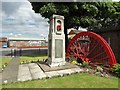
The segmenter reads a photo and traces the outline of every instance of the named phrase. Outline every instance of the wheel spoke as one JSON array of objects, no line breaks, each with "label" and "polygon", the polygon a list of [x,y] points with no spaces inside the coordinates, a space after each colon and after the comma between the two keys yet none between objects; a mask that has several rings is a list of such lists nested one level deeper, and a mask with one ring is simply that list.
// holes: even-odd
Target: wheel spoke
[{"label": "wheel spoke", "polygon": [[105,52],[106,51],[102,52],[89,59],[90,60],[91,60],[105,53]]},{"label": "wheel spoke", "polygon": [[80,32],[80,33],[73,37],[73,38],[70,42],[67,49],[66,55],[68,55],[74,58],[79,58],[83,60],[83,62],[86,58],[87,59],[94,63],[96,62],[98,63],[102,63],[104,65],[106,64],[107,66],[107,64],[111,66],[114,66],[112,65],[116,64],[116,60],[114,54],[112,50],[105,40],[100,36],[99,35],[92,32]]},{"label": "wheel spoke", "polygon": [[97,47],[99,43],[97,43],[91,50],[89,53],[89,54],[93,52],[93,50]]}]

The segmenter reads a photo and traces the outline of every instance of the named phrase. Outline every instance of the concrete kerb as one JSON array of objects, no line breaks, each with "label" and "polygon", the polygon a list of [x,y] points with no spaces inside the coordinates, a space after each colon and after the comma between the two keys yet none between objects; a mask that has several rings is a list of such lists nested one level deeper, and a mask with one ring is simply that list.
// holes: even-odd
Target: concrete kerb
[{"label": "concrete kerb", "polygon": [[68,69],[55,71],[45,72],[45,73],[48,78],[59,77],[59,76],[62,77],[64,76],[73,74],[83,72],[83,70],[79,68],[75,68],[71,69]]},{"label": "concrete kerb", "polygon": [[53,71],[49,72],[45,72],[45,73],[47,77],[48,78],[59,77],[61,75],[56,71]]},{"label": "concrete kerb", "polygon": [[73,68],[70,70],[72,70],[77,73],[81,73],[85,71],[84,70],[79,68]]}]

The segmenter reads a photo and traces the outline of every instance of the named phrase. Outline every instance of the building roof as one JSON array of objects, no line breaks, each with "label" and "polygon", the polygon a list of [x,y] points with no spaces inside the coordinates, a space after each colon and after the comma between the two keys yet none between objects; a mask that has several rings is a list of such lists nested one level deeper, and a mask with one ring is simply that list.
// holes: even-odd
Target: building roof
[{"label": "building roof", "polygon": [[37,41],[41,40],[45,40],[45,38],[26,38],[18,37],[20,38],[11,37],[7,39],[10,40],[37,40]]},{"label": "building roof", "polygon": [[69,33],[69,35],[73,34],[77,34],[81,32],[82,31],[76,30],[71,30]]},{"label": "building roof", "polygon": [[68,29],[68,35],[75,34],[77,34],[81,32],[86,32],[88,30],[85,28],[79,27],[78,30],[74,28],[72,28]]}]

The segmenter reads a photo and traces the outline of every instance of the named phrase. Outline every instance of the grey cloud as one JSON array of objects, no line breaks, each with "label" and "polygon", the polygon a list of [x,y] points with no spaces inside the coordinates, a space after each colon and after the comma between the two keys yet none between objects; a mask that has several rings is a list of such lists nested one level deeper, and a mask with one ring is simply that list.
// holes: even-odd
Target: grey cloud
[{"label": "grey cloud", "polygon": [[2,7],[2,12],[4,12],[4,14],[2,15],[4,18],[2,22],[2,27],[3,33],[4,35],[8,35],[8,37],[10,33],[21,34],[23,35],[21,36],[27,36],[27,34],[29,38],[29,36],[40,37],[42,33],[43,34],[45,34],[43,35],[47,37],[48,33],[48,26],[49,26],[47,22],[48,20],[43,18],[40,14],[33,13],[35,12],[32,10],[32,6],[30,4],[30,2],[26,1],[28,0],[24,0],[27,2],[3,2]]},{"label": "grey cloud", "polygon": [[17,12],[17,11],[23,2],[2,2],[2,11],[6,13],[5,14],[9,16],[10,15],[16,12]]}]

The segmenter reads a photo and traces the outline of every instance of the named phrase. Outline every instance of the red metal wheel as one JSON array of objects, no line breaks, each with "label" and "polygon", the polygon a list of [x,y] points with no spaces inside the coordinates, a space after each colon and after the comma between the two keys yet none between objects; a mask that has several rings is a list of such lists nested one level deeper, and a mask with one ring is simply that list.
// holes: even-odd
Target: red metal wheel
[{"label": "red metal wheel", "polygon": [[83,61],[89,61],[94,64],[102,64],[104,66],[110,66],[110,67],[116,64],[116,60],[113,52],[111,48],[105,40],[99,35],[95,33],[91,32],[80,32],[80,33],[76,35],[73,37],[68,45],[66,53],[66,56],[73,58],[81,59]]}]

